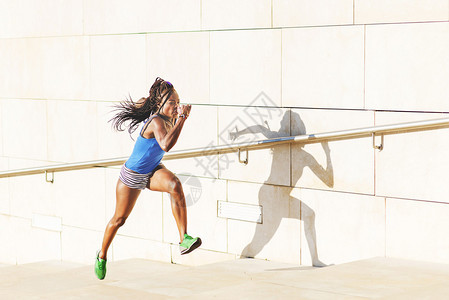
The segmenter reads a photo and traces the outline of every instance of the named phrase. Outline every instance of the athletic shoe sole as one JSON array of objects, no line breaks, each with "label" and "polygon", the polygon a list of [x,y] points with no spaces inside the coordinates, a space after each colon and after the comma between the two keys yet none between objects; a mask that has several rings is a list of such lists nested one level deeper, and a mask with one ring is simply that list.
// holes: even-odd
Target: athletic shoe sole
[{"label": "athletic shoe sole", "polygon": [[187,254],[193,251],[199,247],[200,247],[202,243],[201,238],[198,238],[196,242],[194,244],[193,243],[189,249],[184,249],[186,250],[181,251],[181,255]]}]

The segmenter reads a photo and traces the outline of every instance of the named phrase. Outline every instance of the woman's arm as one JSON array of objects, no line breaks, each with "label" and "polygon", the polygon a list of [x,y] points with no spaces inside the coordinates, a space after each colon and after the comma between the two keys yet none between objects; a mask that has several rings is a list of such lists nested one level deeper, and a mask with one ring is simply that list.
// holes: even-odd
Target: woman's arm
[{"label": "woman's arm", "polygon": [[[176,122],[173,128],[168,131],[166,129],[164,120],[160,118],[154,118],[152,122],[153,123],[154,135],[162,150],[167,152],[175,145],[183,127],[186,119],[185,117],[179,117]],[[184,107],[182,113],[187,116],[190,111],[190,106]]]}]

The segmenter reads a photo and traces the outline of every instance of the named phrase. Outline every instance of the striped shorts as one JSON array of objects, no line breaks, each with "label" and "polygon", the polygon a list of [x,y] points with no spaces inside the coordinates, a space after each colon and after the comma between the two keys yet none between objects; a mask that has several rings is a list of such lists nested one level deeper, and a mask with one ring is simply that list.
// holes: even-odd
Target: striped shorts
[{"label": "striped shorts", "polygon": [[147,186],[148,183],[150,179],[156,171],[163,167],[163,165],[159,164],[153,171],[147,174],[141,174],[129,169],[123,163],[120,173],[119,177],[120,181],[126,185],[127,186],[134,189],[144,190]]}]

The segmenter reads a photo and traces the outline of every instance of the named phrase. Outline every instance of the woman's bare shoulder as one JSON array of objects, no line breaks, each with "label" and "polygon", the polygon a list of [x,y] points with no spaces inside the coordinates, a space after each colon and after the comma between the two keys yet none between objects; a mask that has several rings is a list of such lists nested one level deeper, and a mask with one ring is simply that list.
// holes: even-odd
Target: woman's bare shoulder
[{"label": "woman's bare shoulder", "polygon": [[153,116],[150,122],[149,126],[153,125],[152,124],[156,126],[156,127],[163,126],[164,126],[165,121],[164,123],[164,121],[160,116],[157,115]]},{"label": "woman's bare shoulder", "polygon": [[157,116],[153,116],[151,120],[149,121],[150,123],[146,127],[144,133],[143,131],[143,136],[146,138],[151,138],[155,137],[155,132],[166,132],[166,129],[165,122],[161,117],[156,115]]}]

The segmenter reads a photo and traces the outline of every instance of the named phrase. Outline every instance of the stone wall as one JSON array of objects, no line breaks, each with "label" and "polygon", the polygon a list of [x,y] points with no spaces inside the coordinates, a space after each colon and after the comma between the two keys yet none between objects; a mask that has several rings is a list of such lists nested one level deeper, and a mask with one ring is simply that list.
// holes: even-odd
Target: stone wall
[{"label": "stone wall", "polygon": [[[395,0],[294,1],[282,0],[177,0],[161,1],[75,0],[0,1],[0,170],[15,169],[52,164],[128,156],[134,143],[126,132],[115,132],[110,129],[111,106],[129,95],[136,99],[146,95],[155,77],[159,76],[174,83],[182,102],[193,104],[192,112],[175,149],[195,148],[283,136],[315,133],[445,117],[449,116],[449,2],[440,0],[427,1]],[[371,137],[320,144],[283,146],[249,152],[248,165],[240,164],[236,154],[167,161],[165,165],[179,175],[190,203],[188,208],[189,233],[203,237],[203,248],[181,258],[177,249],[178,237],[167,194],[148,191],[143,192],[132,214],[113,242],[109,260],[137,257],[187,264],[201,264],[247,256],[299,264],[335,264],[379,256],[449,263],[449,240],[448,129],[385,136],[383,151],[373,150]],[[0,179],[0,263],[22,263],[54,259],[91,263],[101,242],[104,228],[115,208],[115,187],[119,169],[115,167],[56,173],[54,184],[46,183],[43,174]],[[217,217],[217,201],[224,201],[263,206],[263,224]]]}]

